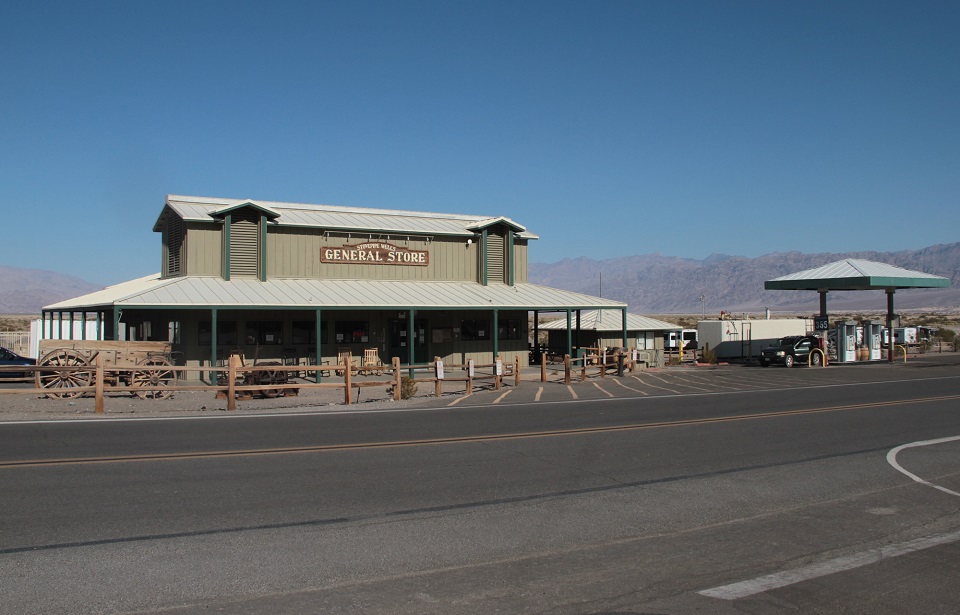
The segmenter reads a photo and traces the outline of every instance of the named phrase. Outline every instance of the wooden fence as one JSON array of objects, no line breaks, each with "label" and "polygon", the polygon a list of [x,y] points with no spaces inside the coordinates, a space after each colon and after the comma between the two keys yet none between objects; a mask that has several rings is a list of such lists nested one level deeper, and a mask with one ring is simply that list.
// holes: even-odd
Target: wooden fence
[{"label": "wooden fence", "polygon": [[[344,404],[353,404],[353,388],[382,386],[389,389],[395,401],[402,398],[404,379],[416,383],[434,383],[436,397],[442,396],[444,382],[466,382],[466,394],[472,394],[476,381],[490,381],[495,389],[500,390],[506,376],[512,379],[515,387],[520,383],[519,358],[508,364],[499,359],[493,364],[475,364],[472,359],[465,365],[446,364],[437,357],[432,363],[404,365],[395,357],[390,366],[364,367],[355,365],[348,361],[340,365],[242,365],[239,355],[231,355],[226,366],[215,367],[153,366],[105,366],[102,355],[96,355],[93,365],[65,365],[54,368],[37,366],[0,366],[0,372],[31,373],[29,378],[4,378],[0,381],[33,381],[32,388],[0,388],[0,394],[26,394],[71,397],[93,394],[95,401],[95,413],[104,413],[105,399],[108,393],[142,394],[146,390],[166,393],[180,391],[210,391],[227,400],[228,410],[235,411],[237,398],[258,393],[265,396],[296,395],[303,389],[343,389]],[[79,372],[93,377],[79,379],[91,385],[62,388],[44,388],[40,386],[40,373],[55,371],[67,376]],[[290,381],[287,377],[273,378],[277,373],[318,373],[331,371],[343,374],[342,382]],[[136,378],[137,374],[147,374],[159,371],[171,374],[172,385],[165,380],[135,387],[128,383],[149,381],[149,378]],[[179,384],[179,374],[195,373],[217,384]],[[381,380],[356,379],[357,375],[367,372],[389,374],[389,379]],[[404,378],[404,371],[416,375],[416,371],[428,371],[432,376],[425,378]],[[269,383],[264,384],[262,379],[248,377],[268,373],[272,377]],[[447,376],[456,370],[462,371],[462,376]],[[121,374],[132,375],[125,379],[117,377]]]},{"label": "wooden fence", "polygon": [[[403,398],[404,383],[432,383],[436,397],[442,397],[445,383],[465,382],[465,395],[473,394],[476,384],[488,382],[497,391],[507,382],[519,387],[521,379],[520,358],[505,363],[500,357],[492,364],[477,364],[471,359],[465,364],[448,364],[438,357],[428,364],[401,364],[399,358],[393,358],[390,366],[357,366],[348,356],[342,365],[281,365],[275,364],[243,365],[240,356],[231,355],[225,366],[212,367],[139,365],[127,366],[105,365],[103,354],[97,354],[92,365],[24,366],[0,366],[0,372],[20,372],[30,374],[29,378],[18,379],[35,383],[31,388],[0,388],[0,394],[26,394],[71,397],[93,394],[95,401],[95,413],[104,413],[105,399],[108,393],[124,393],[144,397],[144,393],[153,393],[148,397],[162,397],[177,391],[210,391],[227,400],[227,410],[235,411],[237,399],[258,394],[268,397],[283,395],[298,395],[304,389],[343,389],[344,405],[354,404],[353,388],[386,387],[395,401]],[[580,381],[596,376],[602,379],[611,374],[622,375],[625,369],[634,371],[636,363],[633,350],[630,354],[602,353],[574,359],[566,354],[563,359],[563,382],[570,385],[576,372]],[[80,380],[91,385],[63,388],[45,388],[40,385],[41,373],[59,372],[62,381]],[[317,382],[319,374],[331,372],[342,374],[342,382]],[[217,384],[180,384],[185,373],[197,374],[196,382],[204,380]],[[314,375],[314,382],[304,379],[290,380],[286,375],[290,373]],[[387,374],[388,379],[358,379],[359,374]],[[540,372],[540,382],[547,382],[547,366],[543,361]],[[83,371],[83,378],[71,379],[70,374]],[[161,378],[137,377],[161,372]],[[427,377],[416,377],[418,372],[427,372]],[[16,380],[3,377],[1,381]]]}]

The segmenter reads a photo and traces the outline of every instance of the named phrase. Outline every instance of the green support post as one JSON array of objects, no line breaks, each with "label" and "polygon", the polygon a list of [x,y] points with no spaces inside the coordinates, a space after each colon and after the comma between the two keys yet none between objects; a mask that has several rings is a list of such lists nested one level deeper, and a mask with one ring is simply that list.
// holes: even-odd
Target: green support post
[{"label": "green support post", "polygon": [[628,336],[627,313],[627,309],[623,307],[622,312],[622,328],[623,326],[622,335],[623,333],[622,339],[623,341],[622,348],[626,351],[628,340]]},{"label": "green support post", "polygon": [[[414,338],[415,332],[414,328],[415,310],[411,309],[410,308],[408,318],[407,334],[408,356],[408,365],[412,366],[415,362],[415,355],[414,348],[415,340]],[[415,370],[411,366],[408,371],[408,375],[410,379],[415,379]]]},{"label": "green support post", "polygon": [[493,324],[491,334],[493,341],[493,362],[495,363],[499,354],[498,336],[499,328],[499,310],[495,309],[493,311]]},{"label": "green support post", "polygon": [[223,278],[226,282],[230,280],[230,251],[232,214],[228,213],[225,217],[223,239]]},{"label": "green support post", "polygon": [[[322,336],[321,337],[322,326],[321,309],[317,308],[315,315],[315,322],[316,328],[315,332],[316,336],[315,363],[317,366],[321,365],[322,357],[322,348],[321,344]],[[321,371],[318,369],[315,373],[315,383],[321,383]]]},{"label": "green support post", "polygon": [[[218,326],[217,325],[218,312],[217,308],[211,308],[211,360],[210,367],[217,367]],[[213,371],[210,375],[211,384],[216,383],[216,375]]]}]

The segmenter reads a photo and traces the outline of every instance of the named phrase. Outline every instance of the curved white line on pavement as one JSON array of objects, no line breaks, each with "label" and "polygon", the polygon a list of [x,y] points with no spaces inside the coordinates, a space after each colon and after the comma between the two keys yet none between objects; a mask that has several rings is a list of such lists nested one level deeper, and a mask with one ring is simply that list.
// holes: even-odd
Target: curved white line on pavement
[{"label": "curved white line on pavement", "polygon": [[960,529],[948,533],[920,538],[905,542],[890,545],[790,570],[700,591],[698,593],[708,597],[726,600],[735,600],[753,595],[877,563],[887,559],[954,542],[960,541]]},{"label": "curved white line on pavement", "polygon": [[948,494],[955,496],[960,497],[960,493],[938,485],[929,482],[903,468],[897,461],[896,456],[903,450],[915,447],[927,446],[960,440],[960,436],[953,436],[944,438],[915,442],[899,446],[889,451],[886,457],[889,464],[897,470],[910,478],[916,482],[936,489]]}]

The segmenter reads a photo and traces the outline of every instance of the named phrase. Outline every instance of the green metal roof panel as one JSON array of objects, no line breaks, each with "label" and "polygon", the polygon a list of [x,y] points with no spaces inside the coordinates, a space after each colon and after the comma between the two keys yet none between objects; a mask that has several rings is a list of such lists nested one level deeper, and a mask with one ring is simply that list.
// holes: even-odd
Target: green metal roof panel
[{"label": "green metal roof panel", "polygon": [[[618,310],[593,310],[581,313],[580,322],[580,329],[586,331],[607,331],[618,332],[623,330],[622,312]],[[627,331],[674,331],[683,329],[678,325],[637,314],[627,313]],[[539,328],[543,330],[566,330],[566,318],[541,324]]]},{"label": "green metal roof panel", "polygon": [[132,308],[143,307],[279,309],[393,309],[398,308],[421,309],[512,309],[535,310],[598,309],[623,310],[627,304],[579,293],[530,284],[505,285],[501,284],[482,285],[475,283],[384,280],[345,280],[277,279],[264,282],[252,279],[238,279],[227,281],[221,278],[193,276],[163,279],[158,274],[114,286],[88,295],[46,306],[45,311],[80,311],[94,307],[112,306]]},{"label": "green metal roof panel", "polygon": [[[477,235],[477,224],[501,222],[518,231],[518,237],[538,240],[538,236],[508,218],[497,217],[352,207],[259,201],[172,195],[168,195],[164,212],[168,209],[186,221],[213,222],[212,215],[246,204],[277,214],[273,220],[279,226],[319,228],[333,231],[377,234],[457,236],[472,237]],[[160,231],[161,225],[159,219],[153,230]]]},{"label": "green metal roof panel", "polygon": [[772,290],[864,290],[949,287],[951,282],[948,278],[906,269],[889,264],[859,259],[845,259],[814,268],[783,276],[764,282],[764,289]]}]

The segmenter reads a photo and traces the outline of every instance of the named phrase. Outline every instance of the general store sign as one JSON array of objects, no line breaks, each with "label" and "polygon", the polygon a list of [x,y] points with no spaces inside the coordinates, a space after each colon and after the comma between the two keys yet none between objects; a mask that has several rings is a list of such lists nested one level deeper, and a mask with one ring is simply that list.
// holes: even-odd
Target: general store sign
[{"label": "general store sign", "polygon": [[346,245],[339,247],[327,247],[321,248],[321,262],[326,263],[353,264],[400,265],[425,266],[429,264],[429,252],[425,250],[411,250],[388,243],[378,242],[369,242],[352,246]]}]

